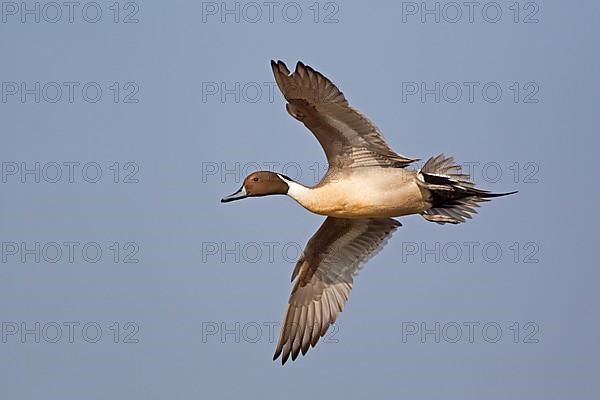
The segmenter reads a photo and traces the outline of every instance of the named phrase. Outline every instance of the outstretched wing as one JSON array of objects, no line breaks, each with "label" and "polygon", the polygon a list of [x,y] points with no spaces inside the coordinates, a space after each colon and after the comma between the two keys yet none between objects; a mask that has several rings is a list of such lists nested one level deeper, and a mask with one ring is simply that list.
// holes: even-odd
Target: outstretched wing
[{"label": "outstretched wing", "polygon": [[277,359],[282,354],[282,365],[286,362],[290,355],[294,361],[300,352],[305,355],[310,346],[314,347],[318,341],[335,321],[337,316],[347,301],[353,282],[353,278],[361,264],[365,262],[384,246],[388,237],[402,224],[391,218],[345,219],[328,217],[309,241],[293,272],[292,278],[294,284],[280,331],[279,341],[273,359]]},{"label": "outstretched wing", "polygon": [[295,72],[291,74],[286,65],[281,61],[270,61],[276,82],[288,103],[286,107],[288,112],[295,118],[302,122],[315,136],[324,150],[330,166],[343,168],[366,166],[403,167],[417,160],[397,154],[389,147],[378,128],[361,113],[349,106],[348,102],[341,91],[329,80],[322,74],[301,62],[297,63]]}]

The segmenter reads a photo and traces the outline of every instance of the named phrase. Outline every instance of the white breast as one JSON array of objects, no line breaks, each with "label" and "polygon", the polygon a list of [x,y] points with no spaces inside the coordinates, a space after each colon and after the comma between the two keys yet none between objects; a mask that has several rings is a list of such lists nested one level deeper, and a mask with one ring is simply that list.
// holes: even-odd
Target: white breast
[{"label": "white breast", "polygon": [[349,218],[380,217],[387,217],[405,215],[421,212],[429,206],[424,203],[422,194],[414,178],[414,172],[393,168],[375,168],[358,168],[350,174],[339,174],[339,178],[329,177],[324,183],[313,188],[309,188],[295,182],[282,178],[289,186],[288,195],[293,198],[305,208],[314,213],[336,217]]}]

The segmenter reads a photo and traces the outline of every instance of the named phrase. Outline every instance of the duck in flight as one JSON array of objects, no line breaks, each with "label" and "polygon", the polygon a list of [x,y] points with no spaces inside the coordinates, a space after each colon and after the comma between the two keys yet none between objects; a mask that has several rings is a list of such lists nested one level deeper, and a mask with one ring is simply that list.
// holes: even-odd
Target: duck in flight
[{"label": "duck in flight", "polygon": [[362,114],[350,106],[343,93],[325,76],[301,62],[297,63],[295,71],[291,73],[282,61],[270,61],[276,82],[287,102],[286,108],[289,114],[301,122],[312,132],[323,148],[329,165],[328,171],[317,185],[308,188],[284,175],[269,171],[258,171],[247,176],[239,190],[220,201],[228,202],[245,198],[272,195],[287,195],[311,212],[328,217],[308,242],[292,273],[293,286],[281,328],[277,347],[273,359],[282,356],[282,365],[291,357],[294,361],[300,353],[304,354],[324,336],[346,304],[358,268],[384,246],[390,236],[402,224],[391,217],[419,214],[429,221],[441,224],[456,224],[464,222],[474,214],[480,203],[492,198],[516,193],[494,193],[476,188],[451,157],[440,155],[430,158],[418,171],[408,166],[419,160],[398,154],[389,147],[378,128]]}]

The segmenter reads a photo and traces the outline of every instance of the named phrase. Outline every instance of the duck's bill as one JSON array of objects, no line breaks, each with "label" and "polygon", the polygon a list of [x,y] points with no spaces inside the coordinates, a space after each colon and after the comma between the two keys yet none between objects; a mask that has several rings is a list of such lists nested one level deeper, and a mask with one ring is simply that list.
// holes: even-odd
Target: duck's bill
[{"label": "duck's bill", "polygon": [[238,191],[232,194],[221,199],[222,204],[223,203],[246,198],[248,195],[245,188],[242,186]]}]

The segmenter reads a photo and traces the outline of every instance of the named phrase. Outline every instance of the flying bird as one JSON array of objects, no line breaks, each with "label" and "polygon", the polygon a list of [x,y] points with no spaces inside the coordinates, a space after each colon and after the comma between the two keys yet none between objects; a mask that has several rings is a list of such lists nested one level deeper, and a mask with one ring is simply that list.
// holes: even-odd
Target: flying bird
[{"label": "flying bird", "polygon": [[286,101],[286,109],[290,115],[304,124],[314,135],[325,152],[329,167],[321,181],[313,187],[307,187],[282,174],[269,171],[258,171],[247,176],[238,191],[223,198],[222,202],[269,195],[287,195],[311,212],[328,217],[308,242],[292,273],[293,286],[281,328],[273,360],[281,356],[282,364],[315,346],[334,322],[346,303],[359,267],[383,247],[391,235],[402,224],[391,217],[419,214],[428,221],[440,224],[456,224],[464,222],[474,214],[480,203],[492,198],[516,193],[494,193],[476,188],[453,159],[442,154],[431,158],[419,169],[409,168],[417,159],[400,155],[391,149],[378,128],[360,112],[350,106],[344,94],[324,75],[301,62],[297,63],[295,71],[291,73],[282,61],[270,61],[276,82]]}]

